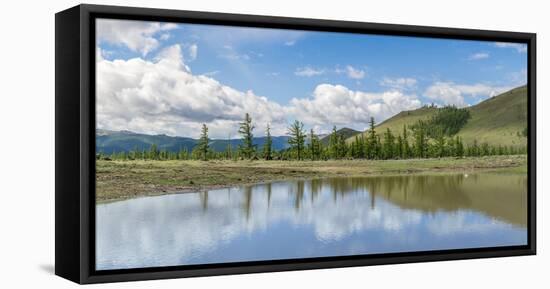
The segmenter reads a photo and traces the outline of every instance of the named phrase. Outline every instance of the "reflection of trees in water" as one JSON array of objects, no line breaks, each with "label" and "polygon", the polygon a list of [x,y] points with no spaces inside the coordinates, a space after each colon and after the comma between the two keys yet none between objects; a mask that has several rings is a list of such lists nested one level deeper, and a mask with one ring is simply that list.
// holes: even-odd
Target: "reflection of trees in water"
[{"label": "reflection of trees in water", "polygon": [[304,198],[304,193],[305,181],[303,180],[298,180],[294,182],[293,182],[290,188],[289,192],[294,198],[294,209],[299,210]]},{"label": "reflection of trees in water", "polygon": [[269,208],[271,203],[272,187],[272,183],[269,183],[265,184],[267,195],[268,208]]},{"label": "reflection of trees in water", "polygon": [[[334,178],[290,181],[277,183],[278,186],[287,186],[286,192],[296,211],[299,211],[305,202],[313,204],[322,192],[331,194],[334,202],[347,197],[354,197],[358,194],[369,194],[370,209],[375,209],[377,198],[381,198],[399,206],[403,208],[419,210],[426,212],[434,212],[439,210],[452,211],[463,209],[477,211],[502,220],[522,225],[526,224],[526,207],[527,177],[515,175],[508,176],[496,175],[469,175],[457,174],[455,175],[418,175]],[[243,210],[247,219],[251,217],[253,194],[258,195],[257,201],[265,200],[269,209],[272,201],[272,183],[260,185],[240,187],[237,192],[243,196]],[[201,204],[204,210],[208,210],[208,192],[200,192]]]},{"label": "reflection of trees in water", "polygon": [[435,176],[421,175],[415,176],[392,176],[373,178],[364,178],[363,181],[358,182],[360,186],[372,193],[375,196],[382,197],[404,207],[410,207],[429,211],[442,210],[455,210],[462,207],[468,207],[471,203],[470,197],[466,195],[463,187],[464,175],[437,175]]},{"label": "reflection of trees in water", "polygon": [[252,186],[249,185],[247,186],[242,187],[243,193],[245,198],[244,199],[245,201],[243,206],[247,221],[250,217],[251,212],[252,196]]},{"label": "reflection of trees in water", "polygon": [[313,179],[309,181],[310,185],[311,197],[311,202],[313,203],[318,196],[322,188],[322,180],[320,179]]},{"label": "reflection of trees in water", "polygon": [[202,191],[204,192],[200,192],[199,195],[200,200],[203,211],[207,211],[208,207],[208,191]]}]

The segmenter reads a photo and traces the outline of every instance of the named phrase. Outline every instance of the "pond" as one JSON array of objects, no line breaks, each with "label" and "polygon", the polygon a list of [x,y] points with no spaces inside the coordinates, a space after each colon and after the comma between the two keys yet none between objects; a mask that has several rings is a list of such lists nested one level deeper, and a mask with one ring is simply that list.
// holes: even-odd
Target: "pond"
[{"label": "pond", "polygon": [[484,173],[480,174],[383,176],[375,177],[355,177],[284,181],[197,192],[145,197],[96,205],[96,270],[268,260],[366,254],[521,245],[527,244],[527,178],[525,174],[508,174]]}]

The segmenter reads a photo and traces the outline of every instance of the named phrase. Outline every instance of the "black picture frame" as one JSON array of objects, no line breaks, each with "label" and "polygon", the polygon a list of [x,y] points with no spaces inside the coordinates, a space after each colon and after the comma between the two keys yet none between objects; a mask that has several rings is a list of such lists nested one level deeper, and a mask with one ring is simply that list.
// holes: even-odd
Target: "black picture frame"
[{"label": "black picture frame", "polygon": [[[55,92],[56,154],[55,181],[56,185],[55,202],[55,274],[78,283],[93,283],[232,274],[343,267],[496,257],[527,255],[536,255],[536,34],[510,32],[356,22],[218,13],[93,5],[83,4],[55,14]],[[109,18],[228,25],[324,31],[473,40],[483,40],[525,43],[528,48],[528,215],[527,221],[528,245],[520,246],[466,249],[316,258],[199,265],[95,271],[95,133],[95,18]]]}]

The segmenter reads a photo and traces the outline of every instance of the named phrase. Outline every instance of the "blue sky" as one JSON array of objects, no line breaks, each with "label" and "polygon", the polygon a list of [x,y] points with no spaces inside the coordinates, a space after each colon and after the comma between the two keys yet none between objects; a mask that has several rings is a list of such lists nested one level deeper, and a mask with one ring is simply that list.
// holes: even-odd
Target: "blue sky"
[{"label": "blue sky", "polygon": [[[257,118],[259,128],[270,122],[278,134],[284,134],[287,124],[295,118],[302,120],[307,128],[313,128],[322,133],[328,131],[333,125],[364,129],[370,115],[381,121],[402,110],[413,109],[425,104],[468,106],[499,93],[526,83],[527,54],[525,44],[353,34],[187,24],[176,24],[115,20],[99,20],[97,28],[98,66],[98,127],[110,129],[126,129],[149,133],[196,136],[195,128],[202,123],[211,124],[213,137],[230,134],[241,113],[247,110]],[[181,65],[172,72],[159,66],[163,59]],[[179,89],[166,91],[166,83],[178,83]],[[147,109],[144,104],[163,103],[154,109]],[[147,79],[155,79],[154,83],[144,84]],[[181,78],[173,77],[181,71]]]}]

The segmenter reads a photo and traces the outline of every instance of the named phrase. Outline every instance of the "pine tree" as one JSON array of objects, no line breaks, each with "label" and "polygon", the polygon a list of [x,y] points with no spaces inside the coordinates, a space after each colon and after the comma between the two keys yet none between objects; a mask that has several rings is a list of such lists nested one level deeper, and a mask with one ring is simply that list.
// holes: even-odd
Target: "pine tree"
[{"label": "pine tree", "polygon": [[394,137],[389,128],[388,127],[384,135],[383,154],[383,158],[386,159],[390,159],[394,157],[394,148],[395,142]]},{"label": "pine tree", "polygon": [[373,117],[370,118],[368,136],[366,142],[366,152],[367,158],[372,159],[376,158],[378,155],[376,151],[377,149],[377,138],[375,130],[375,122]]},{"label": "pine tree", "polygon": [[288,141],[288,142],[291,146],[291,147],[297,154],[297,160],[301,160],[303,156],[305,141],[305,133],[303,130],[303,123],[300,122],[296,120],[295,121],[288,129],[288,133],[290,137]]},{"label": "pine tree", "polygon": [[403,144],[401,149],[402,153],[402,158],[409,158],[411,155],[411,151],[408,140],[408,133],[406,125],[403,125]]},{"label": "pine tree", "polygon": [[310,140],[309,147],[311,158],[312,160],[316,160],[320,158],[320,153],[321,145],[318,137],[314,132],[313,128],[311,128],[310,131]]},{"label": "pine tree", "polygon": [[404,145],[402,136],[400,135],[398,135],[397,139],[397,143],[395,149],[395,156],[399,157],[400,158],[405,158],[404,156],[403,149]]},{"label": "pine tree", "polygon": [[267,124],[266,131],[266,138],[263,149],[263,156],[265,159],[266,160],[271,160],[272,158],[272,140],[270,132],[270,128],[269,124]]},{"label": "pine tree", "polygon": [[152,144],[149,151],[149,158],[151,159],[158,160],[159,154],[159,150],[158,152],[157,146],[156,144]]},{"label": "pine tree", "polygon": [[472,147],[471,146],[471,151],[472,151],[470,155],[473,156],[477,156],[481,155],[479,153],[479,148],[478,144],[477,139],[474,139]]},{"label": "pine tree", "polygon": [[239,150],[242,155],[248,159],[252,158],[255,151],[255,148],[253,144],[253,134],[252,132],[254,128],[252,124],[252,120],[249,114],[247,112],[245,115],[244,121],[240,123],[239,132],[242,136],[243,140],[243,144],[239,146]]},{"label": "pine tree", "polygon": [[232,147],[231,134],[228,134],[226,150],[225,151],[225,158],[229,160],[230,159],[232,159],[232,155],[233,155],[232,151]]},{"label": "pine tree", "polygon": [[435,145],[436,152],[435,150],[435,155],[440,158],[445,156],[445,139],[444,135],[442,131],[439,131],[437,134],[435,141],[436,141]]},{"label": "pine tree", "polygon": [[337,146],[338,156],[339,158],[343,158],[347,156],[348,152],[348,149],[343,135],[339,135],[338,137],[337,135]]},{"label": "pine tree", "polygon": [[199,139],[199,143],[197,145],[197,150],[202,160],[206,161],[208,157],[209,145],[208,131],[208,127],[204,124],[203,123],[201,131],[201,135]]},{"label": "pine tree", "polygon": [[427,149],[428,151],[426,135],[423,126],[419,126],[414,130],[415,138],[415,156],[421,158],[423,158],[427,156]]},{"label": "pine tree", "polygon": [[330,157],[336,159],[340,158],[339,157],[338,142],[338,136],[336,126],[333,126],[333,129],[331,134],[329,138],[329,147]]}]

